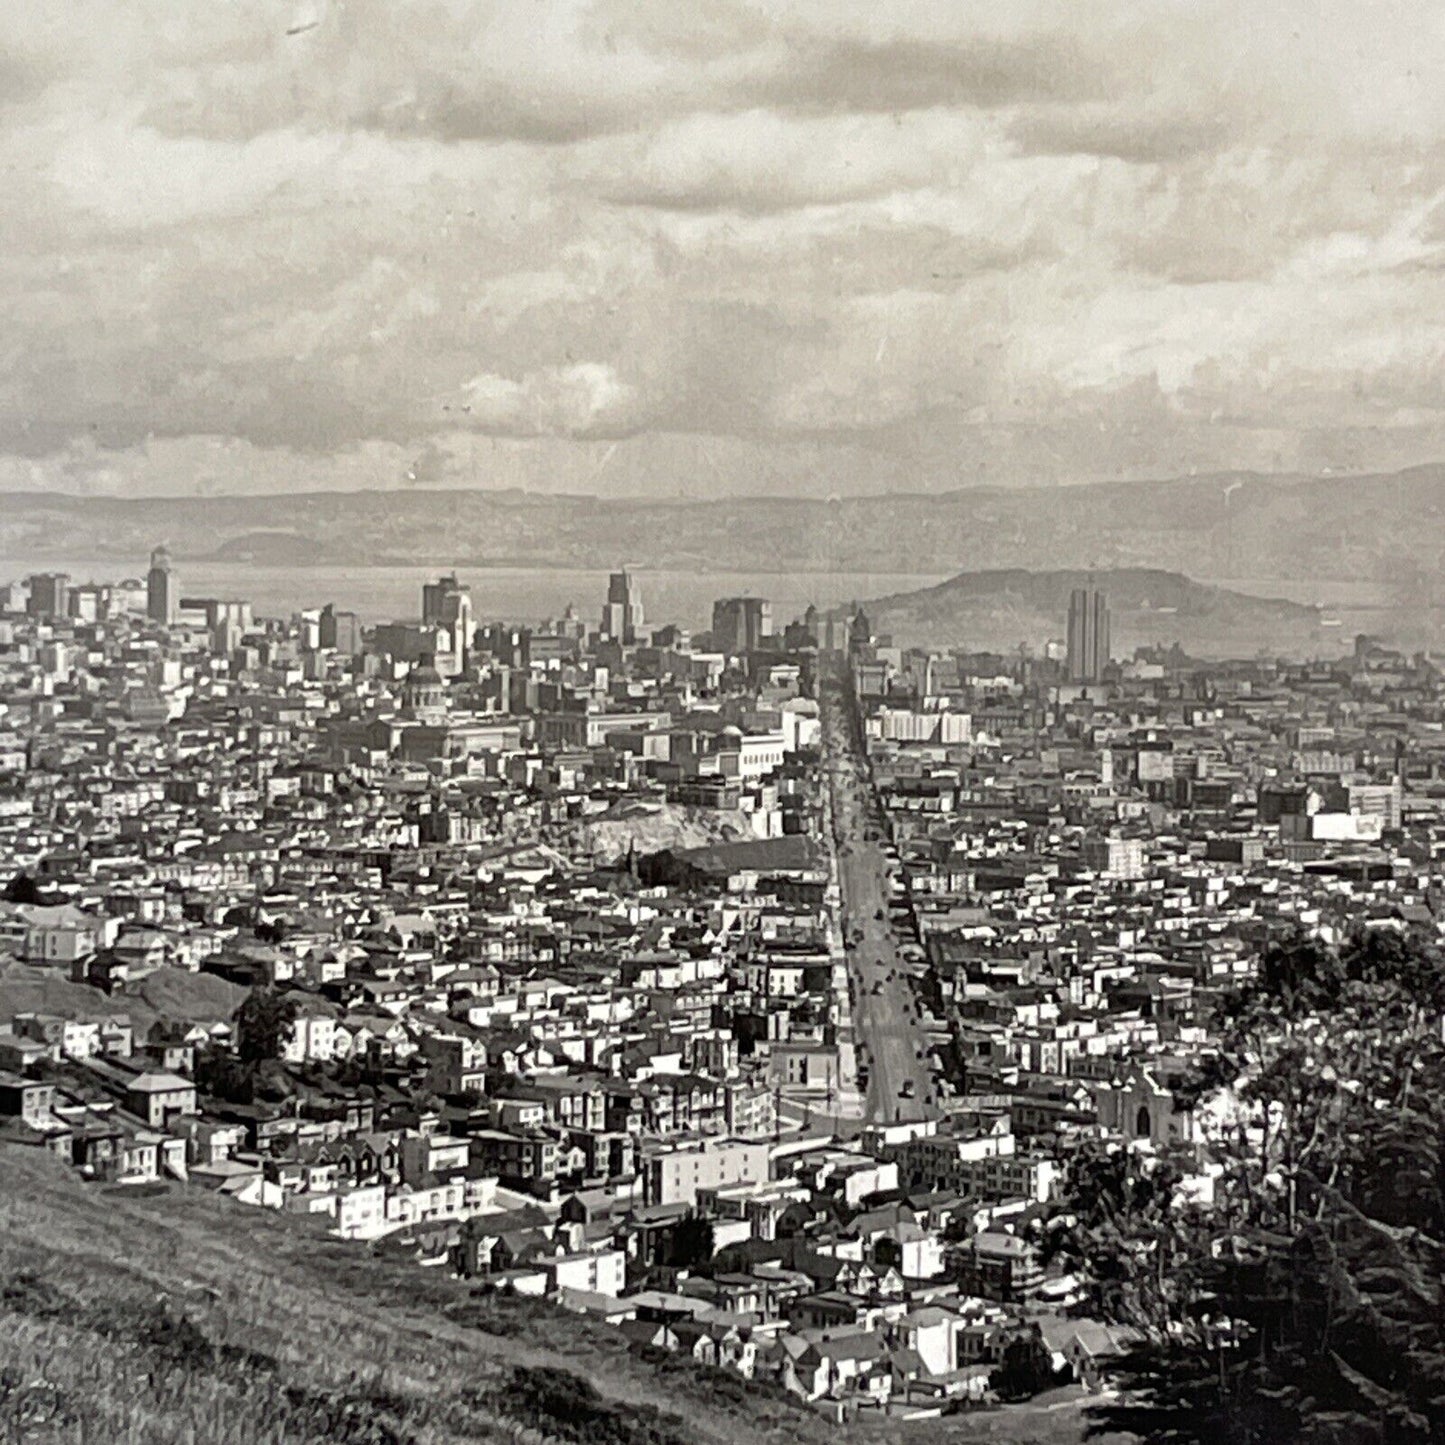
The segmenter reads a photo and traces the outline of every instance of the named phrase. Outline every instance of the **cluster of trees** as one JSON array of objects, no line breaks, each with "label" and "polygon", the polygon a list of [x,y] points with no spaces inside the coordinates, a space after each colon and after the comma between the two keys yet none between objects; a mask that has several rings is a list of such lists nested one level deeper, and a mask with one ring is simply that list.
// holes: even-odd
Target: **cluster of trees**
[{"label": "cluster of trees", "polygon": [[1138,1329],[1142,1342],[1125,1363],[1122,1395],[1104,1409],[1101,1425],[1180,1445],[1275,1445],[1292,1441],[1430,1445],[1445,1441],[1445,984],[1445,960],[1434,943],[1374,928],[1337,950],[1298,936],[1269,948],[1254,979],[1225,995],[1216,1014],[1217,1050],[1188,1087],[1185,1100],[1216,1120],[1202,1173],[1194,1156],[1143,1153],[1091,1142],[1071,1162],[1063,1201],[1046,1234],[1046,1253],[1069,1263],[1086,1283],[1092,1313]]},{"label": "cluster of trees", "polygon": [[296,1000],[272,988],[253,987],[235,1013],[236,1050],[207,1049],[196,1056],[196,1083],[206,1092],[232,1103],[250,1104],[274,1089],[274,1071],[297,1013]]},{"label": "cluster of trees", "polygon": [[1043,1338],[1041,1330],[1036,1325],[1013,1335],[1005,1347],[998,1365],[990,1376],[990,1385],[1001,1400],[1008,1402],[1027,1400],[1047,1389],[1056,1382],[1052,1354]]}]

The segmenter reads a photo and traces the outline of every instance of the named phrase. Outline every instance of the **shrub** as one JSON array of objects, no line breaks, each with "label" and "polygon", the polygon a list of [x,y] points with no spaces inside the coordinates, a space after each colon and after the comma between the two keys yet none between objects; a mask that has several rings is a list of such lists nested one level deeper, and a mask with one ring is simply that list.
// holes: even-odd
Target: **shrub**
[{"label": "shrub", "polygon": [[59,1318],[65,1316],[71,1308],[70,1301],[51,1283],[32,1271],[20,1271],[0,1284],[0,1310],[37,1319]]},{"label": "shrub", "polygon": [[507,1412],[527,1424],[572,1445],[688,1445],[688,1437],[680,1432],[683,1420],[647,1406],[630,1406],[607,1401],[588,1381],[570,1371],[517,1367],[497,1398]]},{"label": "shrub", "polygon": [[42,1379],[27,1379],[22,1372],[11,1368],[0,1369],[0,1433],[7,1439],[25,1440],[40,1437],[33,1432],[53,1430],[69,1422],[71,1416],[64,1394],[54,1384]]}]

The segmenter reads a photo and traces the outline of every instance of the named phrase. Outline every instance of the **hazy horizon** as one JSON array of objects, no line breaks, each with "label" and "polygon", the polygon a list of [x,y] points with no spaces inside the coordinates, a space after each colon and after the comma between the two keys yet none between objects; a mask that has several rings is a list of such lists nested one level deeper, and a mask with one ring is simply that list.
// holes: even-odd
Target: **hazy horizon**
[{"label": "hazy horizon", "polygon": [[[257,500],[348,494],[424,496],[461,493],[626,505],[693,506],[712,502],[779,501],[775,492],[742,490],[712,493],[637,491],[567,491],[537,487],[467,482],[457,478],[431,484],[417,483],[404,488],[337,479],[332,484],[270,490],[238,486],[233,490],[173,490],[121,492],[74,487],[0,486],[0,495],[43,496],[79,501],[164,502],[172,501]],[[1099,478],[1077,481],[960,482],[948,488],[900,487],[889,490],[830,493],[810,488],[799,488],[794,499],[804,502],[940,499],[953,495],[993,492],[1048,492],[1061,489],[1168,486],[1246,477],[1264,483],[1296,484],[1400,476],[1438,468],[1445,472],[1444,456],[1390,471],[1367,469],[1325,469],[1316,473],[1274,472],[1235,468],[1165,476],[1143,475],[1126,478]]]}]

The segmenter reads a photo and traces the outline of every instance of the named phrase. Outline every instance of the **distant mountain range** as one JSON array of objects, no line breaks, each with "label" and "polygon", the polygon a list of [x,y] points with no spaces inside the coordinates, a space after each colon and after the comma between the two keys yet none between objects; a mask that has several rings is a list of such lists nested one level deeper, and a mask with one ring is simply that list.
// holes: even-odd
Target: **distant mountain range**
[{"label": "distant mountain range", "polygon": [[42,564],[48,558],[113,557],[139,567],[153,544],[166,539],[179,557],[222,557],[280,563],[525,565],[599,569],[626,560],[641,568],[794,573],[804,571],[951,573],[964,569],[1159,568],[1196,577],[1227,579],[1362,579],[1385,585],[1403,606],[1433,605],[1435,577],[1445,556],[1445,465],[1387,475],[1298,479],[1232,473],[1184,480],[885,496],[825,501],[781,495],[667,503],[479,491],[333,492],[267,497],[117,499],[17,493],[0,496],[0,556]]},{"label": "distant mountain range", "polygon": [[1340,642],[1337,630],[1332,637],[1319,609],[1202,584],[1177,573],[1154,569],[1032,572],[1012,569],[964,573],[936,586],[873,600],[863,605],[876,634],[889,634],[896,645],[1010,651],[1021,638],[1064,637],[1071,590],[1095,584],[1105,593],[1110,607],[1112,644],[1115,656],[1130,656],[1139,645],[1180,643],[1192,656],[1251,656],[1260,651],[1299,655],[1335,649]]}]

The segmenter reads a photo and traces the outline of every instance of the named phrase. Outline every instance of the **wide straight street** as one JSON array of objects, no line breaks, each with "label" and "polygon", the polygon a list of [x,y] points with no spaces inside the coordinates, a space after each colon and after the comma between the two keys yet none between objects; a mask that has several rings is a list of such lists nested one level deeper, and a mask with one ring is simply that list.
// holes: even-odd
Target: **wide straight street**
[{"label": "wide straight street", "polygon": [[820,666],[819,690],[826,769],[831,790],[834,846],[842,901],[842,918],[849,968],[855,991],[853,1019],[861,1067],[867,1070],[866,1115],[871,1121],[883,1123],[920,1118],[926,1115],[931,1086],[924,1028],[917,1018],[906,966],[898,959],[898,940],[889,918],[890,863],[881,838],[880,823],[859,740],[853,733],[838,667]]}]

